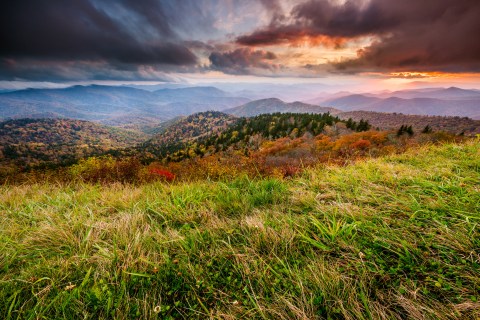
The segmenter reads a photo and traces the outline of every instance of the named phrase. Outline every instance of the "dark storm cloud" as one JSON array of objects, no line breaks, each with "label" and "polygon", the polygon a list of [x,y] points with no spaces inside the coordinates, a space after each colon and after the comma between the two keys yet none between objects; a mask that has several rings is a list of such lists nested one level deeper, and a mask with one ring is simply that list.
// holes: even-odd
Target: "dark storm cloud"
[{"label": "dark storm cloud", "polygon": [[[32,1],[21,0],[12,2],[3,7],[0,21],[2,42],[0,54],[5,57],[22,57],[80,59],[92,59],[99,58],[116,60],[127,63],[142,63],[191,64],[196,62],[195,56],[184,46],[175,42],[172,31],[166,23],[159,5],[153,6],[154,1],[146,1],[152,4],[150,15],[147,9],[137,4],[133,1],[122,1],[131,8],[142,14],[145,20],[151,23],[168,40],[146,43],[129,32],[126,25],[120,24],[87,0],[38,0]],[[153,12],[157,13],[160,18],[155,17]]]},{"label": "dark storm cloud", "polygon": [[480,31],[480,0],[401,0],[390,0],[350,1],[340,4],[325,0],[311,0],[295,6],[290,13],[292,21],[287,24],[272,20],[269,26],[238,38],[237,43],[251,46],[284,44],[295,43],[298,39],[307,37],[321,39],[316,42],[338,42],[368,36],[374,37],[376,41],[359,51],[357,59],[334,63],[338,70],[348,72],[385,69],[428,70],[457,72],[464,71],[480,71],[480,42],[478,38]]},{"label": "dark storm cloud", "polygon": [[[10,77],[30,78],[27,67],[18,68],[22,61],[29,61],[33,77],[43,62],[55,61],[66,66],[73,61],[104,61],[114,67],[119,64],[131,64],[140,65],[145,64],[183,67],[194,65],[198,59],[183,43],[172,28],[172,22],[178,17],[163,9],[170,1],[148,0],[144,1],[124,0],[114,3],[110,13],[103,6],[105,1],[71,0],[16,0],[2,5],[0,16],[0,34],[2,42],[0,49],[0,70],[3,78]],[[130,20],[145,28],[145,35],[134,29]]]},{"label": "dark storm cloud", "polygon": [[6,80],[8,81],[15,80],[48,81],[57,82],[67,81],[106,80],[129,80],[127,81],[140,80],[165,81],[165,79],[169,79],[168,72],[191,71],[187,67],[163,65],[159,66],[153,65],[142,65],[119,63],[97,60],[79,60],[71,61],[45,60],[40,61],[29,59],[22,59],[16,60],[6,59],[0,62],[0,80]]},{"label": "dark storm cloud", "polygon": [[219,70],[225,73],[234,74],[254,74],[256,70],[268,70],[272,71],[280,67],[272,62],[277,58],[275,54],[271,52],[263,50],[254,50],[250,48],[240,48],[235,50],[226,52],[212,52],[209,57],[211,64],[211,68],[215,70]]},{"label": "dark storm cloud", "polygon": [[[170,17],[168,12],[166,12],[164,5],[162,6],[162,2],[155,0],[144,0],[140,1],[136,0],[120,0],[124,7],[136,13],[141,17],[148,23],[155,28],[156,31],[162,36],[173,37],[175,33],[170,25]],[[105,2],[104,0],[101,2]]]}]

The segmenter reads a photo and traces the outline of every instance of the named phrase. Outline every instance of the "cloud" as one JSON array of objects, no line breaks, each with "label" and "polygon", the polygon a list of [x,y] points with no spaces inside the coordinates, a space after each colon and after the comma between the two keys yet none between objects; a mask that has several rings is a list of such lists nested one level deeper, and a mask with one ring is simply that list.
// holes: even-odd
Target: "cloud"
[{"label": "cloud", "polygon": [[282,6],[279,0],[260,0],[260,2],[264,7],[271,15],[272,19],[272,21],[281,21],[285,18]]},{"label": "cloud", "polygon": [[[138,80],[167,81],[172,78],[167,73],[180,70],[178,66],[167,68],[165,66],[159,67],[152,65],[122,64],[115,64],[111,62],[98,60],[78,60],[70,61],[44,60],[40,61],[29,59],[22,59],[20,60],[8,60],[0,61],[0,81],[49,81],[53,82],[74,81],[103,80],[112,80],[133,81]],[[191,70],[185,69],[186,72]]]},{"label": "cloud", "polygon": [[[185,65],[196,63],[196,57],[176,39],[173,31],[165,20],[160,5],[153,6],[150,11],[133,1],[123,1],[129,9],[141,15],[142,19],[157,30],[163,41],[145,41],[128,30],[128,24],[121,24],[106,13],[96,7],[90,1],[74,0],[65,1],[59,0],[18,0],[3,6],[0,18],[0,30],[2,38],[2,45],[0,51],[0,56],[14,58],[61,59],[104,59],[127,63],[147,63]],[[153,5],[154,1],[147,1]]]},{"label": "cloud", "polygon": [[299,41],[308,41],[313,45],[343,46],[347,41],[365,38],[375,39],[370,44],[358,51],[357,58],[332,62],[338,72],[357,72],[378,70],[471,72],[480,70],[480,42],[476,40],[480,32],[480,1],[476,0],[401,0],[381,0],[359,1],[348,0],[343,3],[325,0],[310,0],[293,7],[287,20],[281,22],[272,19],[270,24],[249,34],[240,36],[235,40],[238,44],[250,46],[264,46],[286,44],[295,44]]},{"label": "cloud", "polygon": [[[0,16],[0,32],[2,43],[0,50],[0,69],[2,78],[17,78],[32,79],[38,77],[43,65],[55,66],[44,74],[53,80],[56,70],[58,79],[66,79],[65,68],[72,67],[70,74],[74,75],[80,65],[87,66],[84,61],[95,62],[115,68],[121,72],[131,64],[135,70],[144,65],[150,65],[157,69],[169,70],[173,67],[180,69],[193,66],[198,62],[198,58],[181,39],[176,30],[179,12],[173,15],[171,2],[151,0],[142,1],[122,0],[112,5],[100,0],[18,0],[2,5]],[[88,69],[84,73],[95,78],[94,70]],[[105,70],[99,70],[101,74]]]},{"label": "cloud", "polygon": [[436,74],[432,74],[416,72],[394,72],[387,75],[384,75],[385,77],[403,79],[421,79],[430,78]]},{"label": "cloud", "polygon": [[209,57],[209,59],[211,64],[210,69],[218,70],[230,74],[255,74],[259,71],[274,71],[280,68],[280,65],[273,62],[278,58],[273,52],[262,50],[256,50],[249,48],[239,48],[235,50],[224,52],[212,52]]}]

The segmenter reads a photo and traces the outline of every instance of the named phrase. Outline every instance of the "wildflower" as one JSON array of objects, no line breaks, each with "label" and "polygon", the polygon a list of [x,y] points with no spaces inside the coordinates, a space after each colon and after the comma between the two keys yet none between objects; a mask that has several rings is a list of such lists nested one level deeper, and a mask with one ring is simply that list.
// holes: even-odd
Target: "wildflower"
[{"label": "wildflower", "polygon": [[159,313],[161,310],[161,306],[158,305],[154,307],[154,311],[155,313]]}]

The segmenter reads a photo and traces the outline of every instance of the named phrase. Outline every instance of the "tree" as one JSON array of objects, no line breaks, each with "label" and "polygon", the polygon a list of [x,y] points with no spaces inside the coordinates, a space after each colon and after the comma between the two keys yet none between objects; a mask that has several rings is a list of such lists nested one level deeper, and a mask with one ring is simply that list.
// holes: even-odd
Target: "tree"
[{"label": "tree", "polygon": [[422,130],[422,133],[427,134],[431,133],[433,132],[432,128],[428,125]]},{"label": "tree", "polygon": [[411,125],[405,128],[407,129],[405,130],[406,132],[409,136],[413,136],[414,132],[412,127]]},{"label": "tree", "polygon": [[371,126],[368,122],[367,120],[364,120],[362,118],[356,127],[356,131],[359,132],[366,131],[370,130]]}]

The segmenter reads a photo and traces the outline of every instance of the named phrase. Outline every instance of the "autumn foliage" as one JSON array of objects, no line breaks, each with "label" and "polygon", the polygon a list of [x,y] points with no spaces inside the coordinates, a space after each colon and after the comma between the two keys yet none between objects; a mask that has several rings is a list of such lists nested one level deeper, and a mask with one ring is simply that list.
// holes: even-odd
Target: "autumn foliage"
[{"label": "autumn foliage", "polygon": [[[61,168],[53,168],[50,172],[44,168],[22,171],[14,166],[4,166],[0,173],[0,181],[41,181],[48,176],[61,180],[78,180],[93,183],[140,183],[158,181],[170,182],[208,179],[217,180],[228,180],[239,176],[288,178],[298,175],[306,168],[324,164],[333,165],[345,165],[367,157],[378,157],[388,154],[402,152],[413,146],[429,143],[438,143],[467,138],[439,131],[397,135],[397,130],[383,131],[373,130],[365,131],[369,125],[367,121],[343,121],[328,114],[321,115],[281,114],[262,115],[252,118],[234,119],[228,116],[211,112],[207,112],[186,118],[184,122],[177,123],[160,137],[167,140],[152,140],[148,143],[132,149],[119,149],[100,156],[85,157],[72,165]],[[150,144],[159,148],[149,148]],[[186,140],[181,139],[186,134]],[[164,142],[172,140],[171,144]]]},{"label": "autumn foliage", "polygon": [[155,168],[151,168],[149,171],[152,175],[163,178],[164,179],[169,182],[173,181],[175,178],[175,174],[167,170]]}]

